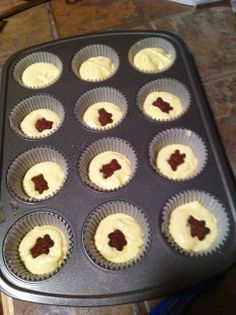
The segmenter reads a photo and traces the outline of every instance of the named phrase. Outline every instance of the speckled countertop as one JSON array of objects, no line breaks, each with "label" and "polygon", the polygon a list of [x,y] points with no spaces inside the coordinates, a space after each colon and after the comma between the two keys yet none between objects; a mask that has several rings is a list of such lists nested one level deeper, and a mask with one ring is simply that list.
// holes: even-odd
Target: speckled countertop
[{"label": "speckled countertop", "polygon": [[[54,0],[28,10],[8,19],[8,23],[0,34],[0,70],[7,58],[15,52],[27,47],[59,38],[91,32],[109,30],[143,30],[165,30],[173,32],[183,38],[195,59],[226,153],[233,171],[236,176],[236,31],[236,17],[232,12],[228,2],[209,7],[195,8],[178,4],[165,0],[84,0],[70,6],[63,0]],[[12,300],[8,300],[13,308],[15,315],[44,315],[48,314],[75,315],[145,315],[150,308],[158,303],[160,299],[155,299],[150,301],[112,307],[90,308],[68,308],[43,305]],[[188,310],[187,314],[235,314],[236,278],[236,271],[233,269],[226,273],[219,287],[210,292],[205,294]],[[0,13],[11,6],[24,2],[15,0],[0,0]]]}]

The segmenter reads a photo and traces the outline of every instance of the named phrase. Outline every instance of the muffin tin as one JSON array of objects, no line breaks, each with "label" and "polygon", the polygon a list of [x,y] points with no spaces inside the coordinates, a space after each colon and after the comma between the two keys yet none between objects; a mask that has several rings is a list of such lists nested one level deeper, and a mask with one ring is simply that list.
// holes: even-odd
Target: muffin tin
[{"label": "muffin tin", "polygon": [[[213,119],[191,56],[182,40],[173,34],[160,31],[136,31],[132,32],[111,32],[68,38],[33,47],[17,53],[9,59],[3,70],[0,105],[1,135],[1,184],[0,235],[1,239],[0,266],[0,289],[15,298],[42,303],[83,306],[105,305],[131,302],[168,294],[199,282],[223,271],[236,262],[235,237],[235,189],[233,183],[233,178],[215,128]],[[177,194],[181,195],[188,190],[205,192],[219,200],[228,222],[227,235],[222,245],[214,251],[204,256],[193,257],[185,255],[173,247],[162,230],[164,206]],[[149,225],[148,246],[138,261],[120,270],[112,270],[96,263],[96,259],[92,259],[86,249],[86,224],[90,219],[92,213],[99,213],[106,203],[113,204],[117,202],[128,203],[143,213]],[[34,220],[35,224],[40,224],[40,219],[46,216],[60,218],[60,224],[65,223],[70,232],[70,252],[65,263],[58,271],[45,278],[24,277],[12,267],[15,255],[9,256],[9,243],[14,251],[15,235],[22,223]],[[173,181],[159,175],[150,163],[149,153],[151,141],[162,132],[174,128],[191,130],[201,138],[206,148],[207,157],[202,169],[195,177],[185,180]],[[86,183],[86,175],[81,176],[79,169],[81,158],[88,147],[98,141],[112,142],[115,138],[129,144],[137,156],[134,175],[126,185],[114,191],[101,191]],[[42,150],[60,153],[65,159],[68,166],[67,178],[62,188],[52,197],[39,201],[22,198],[20,186],[14,182],[14,174],[9,169],[15,159],[25,152],[34,152],[35,156],[39,156]],[[173,79],[185,86],[190,96],[190,103],[183,114],[176,119],[168,121],[155,121],[144,115],[138,104],[138,94],[147,83],[162,79]],[[86,127],[75,114],[78,110],[78,101],[85,93],[98,88],[116,89],[126,98],[128,106],[123,119],[113,128],[105,130],[93,130]],[[54,133],[46,137],[34,139],[24,136],[14,124],[18,117],[15,107],[23,102],[30,103],[29,98],[53,98],[53,102],[59,102],[63,119],[62,123]],[[110,47],[118,56],[116,72],[106,80],[99,82],[87,82],[80,79],[76,74],[74,67],[78,52],[91,45]],[[130,62],[132,53],[131,47],[136,47],[139,41],[149,42],[150,37],[160,42],[168,42],[175,58],[170,67],[159,73],[143,73],[134,68]],[[56,62],[61,66],[61,74],[57,81],[45,88],[35,89],[24,87],[18,71],[36,52],[38,56],[56,56]],[[12,181],[20,192],[19,194],[12,190]],[[19,175],[22,170],[15,168]],[[13,121],[8,119],[14,117]]]}]

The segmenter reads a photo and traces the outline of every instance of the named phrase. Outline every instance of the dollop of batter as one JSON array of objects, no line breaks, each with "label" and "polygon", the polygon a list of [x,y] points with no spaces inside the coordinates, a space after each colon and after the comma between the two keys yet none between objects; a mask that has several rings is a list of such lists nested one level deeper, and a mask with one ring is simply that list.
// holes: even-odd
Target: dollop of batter
[{"label": "dollop of batter", "polygon": [[[35,165],[30,168],[26,173],[23,179],[23,186],[24,190],[28,196],[39,200],[49,196],[52,196],[62,185],[64,181],[65,175],[63,170],[60,165],[54,162],[49,161],[47,162],[42,162]],[[35,190],[35,185],[31,178],[33,178],[42,174],[47,183],[49,189],[45,190],[40,194],[39,191]]]},{"label": "dollop of batter", "polygon": [[[89,166],[89,171],[88,175],[90,180],[99,187],[103,189],[108,190],[116,189],[127,183],[131,176],[131,166],[130,162],[124,155],[117,152],[109,151],[101,153],[94,157],[91,162]],[[103,173],[101,171],[103,165],[110,163],[114,158],[121,167],[120,169],[115,171],[110,177],[106,178],[103,177]]]},{"label": "dollop of batter", "polygon": [[[183,110],[183,107],[180,99],[176,96],[170,93],[162,91],[156,91],[149,94],[148,95],[145,100],[143,106],[143,112],[149,116],[153,119],[158,120],[168,120],[173,119],[180,115]],[[171,108],[172,108],[168,113],[163,111],[158,107],[153,105],[153,104],[158,98],[162,98],[162,100],[170,104]]]},{"label": "dollop of batter", "polygon": [[[19,248],[19,254],[21,259],[25,265],[25,266],[31,273],[40,275],[54,271],[58,267],[59,267],[65,258],[67,251],[67,242],[63,233],[56,227],[47,225],[37,226],[27,233],[20,243]],[[43,238],[45,235],[49,235],[54,244],[53,246],[49,248],[49,254],[41,254],[34,259],[30,251],[35,245],[38,238]]]},{"label": "dollop of batter", "polygon": [[[36,109],[38,110],[34,110],[24,117],[24,118],[20,124],[21,129],[24,134],[30,137],[44,137],[53,132],[58,126],[60,122],[60,118],[59,117],[54,111],[47,109]],[[52,128],[50,129],[46,129],[42,131],[41,132],[37,130],[36,126],[37,120],[44,118],[49,121],[52,121]]]},{"label": "dollop of batter", "polygon": [[[116,263],[121,263],[126,262],[137,257],[143,247],[144,242],[143,239],[143,233],[141,227],[135,219],[129,215],[122,213],[117,213],[109,215],[99,223],[95,235],[95,245],[100,253],[105,258],[109,261]],[[120,230],[124,235],[127,243],[122,250],[118,250],[114,247],[111,247],[109,244],[110,238],[107,236],[117,230]]]},{"label": "dollop of batter", "polygon": [[[110,102],[97,102],[99,103],[95,103],[89,107],[88,108],[85,112],[83,116],[83,120],[87,126],[88,126],[94,129],[99,129],[99,130],[111,128],[115,125],[120,121],[122,117],[122,113],[118,106]],[[106,126],[102,126],[100,122],[99,121],[99,115],[98,111],[102,108],[104,108],[108,113],[112,114],[112,123],[107,124]]]},{"label": "dollop of batter", "polygon": [[[188,146],[180,144],[171,144],[164,147],[157,153],[156,164],[157,167],[162,174],[167,177],[174,180],[184,179],[194,174],[195,171],[197,167],[198,163],[197,159],[192,149]],[[168,161],[169,160],[171,156],[176,150],[179,150],[181,154],[185,154],[185,156],[184,163],[180,164],[175,171],[171,168],[171,166]]]},{"label": "dollop of batter", "polygon": [[[193,201],[179,206],[173,210],[170,217],[169,230],[170,235],[171,235],[176,243],[182,248],[188,251],[200,252],[208,249],[213,243],[216,238],[218,230],[216,218],[212,214],[209,210],[204,207],[197,201]],[[207,234],[206,234],[203,240],[198,240],[200,238],[191,236],[191,228],[188,221],[191,216],[200,221],[204,220],[206,227],[211,231]]]},{"label": "dollop of batter", "polygon": [[24,71],[22,75],[22,80],[23,84],[29,87],[34,88],[39,88],[48,85],[57,79],[60,73],[60,70],[54,65],[50,63],[40,62],[31,65],[27,67]]},{"label": "dollop of batter", "polygon": [[79,69],[79,73],[81,77],[83,80],[96,81],[104,80],[105,79],[112,75],[112,74],[115,70],[115,66],[114,65],[109,58],[108,58],[104,56],[98,56],[96,57],[92,57],[87,60],[83,62]]},{"label": "dollop of batter", "polygon": [[147,72],[159,72],[166,68],[172,61],[172,59],[171,55],[167,53],[164,49],[160,48],[145,48],[141,50],[134,56],[133,62],[135,67],[136,67],[142,71]]}]

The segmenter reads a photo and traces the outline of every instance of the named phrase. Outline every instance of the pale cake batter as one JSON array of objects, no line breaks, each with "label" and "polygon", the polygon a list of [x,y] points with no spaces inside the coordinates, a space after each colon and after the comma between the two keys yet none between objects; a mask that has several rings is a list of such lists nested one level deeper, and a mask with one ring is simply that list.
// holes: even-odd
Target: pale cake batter
[{"label": "pale cake batter", "polygon": [[[117,152],[109,151],[101,153],[94,157],[91,162],[89,166],[89,178],[91,182],[95,184],[99,187],[105,190],[111,190],[116,189],[122,186],[128,182],[131,176],[131,165],[129,160],[123,155]],[[115,171],[112,176],[107,178],[103,178],[103,173],[100,171],[103,165],[110,163],[114,159],[118,160],[116,161],[121,165],[121,169]]]},{"label": "pale cake batter", "polygon": [[141,71],[148,72],[156,73],[161,71],[167,67],[172,62],[172,58],[170,54],[166,53],[165,49],[159,48],[144,48],[139,51],[134,57],[133,62],[134,66],[141,70]]},{"label": "pale cake batter", "polygon": [[109,58],[108,58],[104,56],[99,56],[95,57],[92,57],[87,60],[83,62],[79,69],[79,73],[80,77],[84,80],[93,81],[98,81],[103,80],[111,76],[115,70],[115,66],[114,65]]},{"label": "pale cake batter", "polygon": [[[39,200],[53,195],[56,191],[57,192],[64,182],[65,176],[64,172],[60,165],[54,162],[48,161],[46,162],[42,162],[35,165],[30,168],[26,173],[23,179],[23,184],[24,190],[29,197],[34,198]],[[35,190],[35,185],[32,179],[34,177],[39,175],[42,174],[48,185],[48,189],[43,191],[40,195],[39,192]]]},{"label": "pale cake batter", "polygon": [[55,81],[58,77],[60,73],[60,70],[54,65],[50,63],[42,62],[37,62],[27,67],[24,71],[22,75],[22,83],[28,87],[34,88],[38,88],[46,86]]},{"label": "pale cake batter", "polygon": [[[170,93],[162,91],[156,91],[149,94],[148,95],[145,100],[143,106],[143,112],[153,119],[158,120],[168,120],[173,119],[179,116],[183,110],[183,107],[180,99],[176,96]],[[159,107],[153,105],[153,103],[159,98],[160,98],[165,102],[169,103],[169,104],[172,109],[167,112],[162,111]]]},{"label": "pale cake batter", "polygon": [[[109,215],[104,219],[100,223],[97,228],[95,235],[95,244],[98,250],[102,255],[105,258],[109,261],[116,263],[121,263],[129,261],[133,259],[138,256],[144,244],[143,237],[143,233],[141,228],[137,221],[132,217],[126,214],[122,213],[117,213]],[[108,235],[118,229],[124,234],[127,243],[120,252],[115,247],[111,247],[108,245],[109,241]]]},{"label": "pale cake batter", "polygon": [[[87,126],[88,126],[94,129],[101,129],[99,130],[111,128],[119,122],[122,118],[122,113],[119,107],[116,105],[110,102],[100,102],[93,104],[87,108],[83,116],[83,120]],[[112,114],[112,118],[111,116],[113,122],[105,125],[103,127],[99,121],[99,115],[98,111],[102,108],[104,108],[108,113]]]},{"label": "pale cake batter", "polygon": [[[173,210],[170,217],[169,232],[172,237],[177,244],[182,248],[188,251],[200,252],[208,249],[213,243],[216,238],[218,230],[216,218],[212,215],[210,211],[204,207],[197,201],[193,201],[179,206]],[[210,233],[207,234],[203,240],[199,240],[198,237],[192,237],[188,220],[191,215],[196,219],[200,221],[204,220],[206,224],[206,227],[210,229]]]},{"label": "pale cake batter", "polygon": [[[43,274],[48,273],[54,271],[58,267],[59,267],[64,260],[67,252],[67,243],[64,234],[57,228],[53,226],[44,225],[42,226],[37,226],[27,233],[21,242],[19,246],[19,254],[21,259],[25,265],[25,266],[31,273],[36,274]],[[53,241],[54,245],[49,249],[49,254],[42,254],[35,258],[34,259],[30,251],[35,245],[38,238],[43,238],[47,233]]]},{"label": "pale cake batter", "polygon": [[[177,180],[179,180],[187,178],[191,176],[195,173],[198,163],[197,159],[192,149],[188,146],[180,144],[171,144],[162,148],[157,154],[156,161],[156,165],[158,169],[162,174],[170,179]],[[168,162],[170,158],[171,154],[172,154],[177,150],[179,150],[181,154],[185,154],[185,156],[184,163],[179,165],[175,171],[173,170]]]},{"label": "pale cake batter", "polygon": [[[39,138],[40,137],[44,137],[53,132],[57,128],[60,123],[60,119],[58,115],[53,111],[48,109],[36,109],[31,112],[27,115],[25,116],[20,125],[22,132],[26,135],[30,137],[35,137]],[[46,129],[42,131],[41,132],[37,130],[36,126],[37,120],[44,118],[48,121],[50,121],[53,123],[51,129]]]}]

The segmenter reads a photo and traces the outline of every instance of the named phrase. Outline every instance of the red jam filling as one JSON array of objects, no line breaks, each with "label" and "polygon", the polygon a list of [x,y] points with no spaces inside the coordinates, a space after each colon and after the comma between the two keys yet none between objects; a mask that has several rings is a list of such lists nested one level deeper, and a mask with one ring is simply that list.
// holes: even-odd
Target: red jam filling
[{"label": "red jam filling", "polygon": [[99,171],[103,173],[103,178],[105,179],[113,175],[113,173],[117,170],[121,169],[121,166],[116,159],[111,159],[113,160],[109,163],[101,166],[103,167]]},{"label": "red jam filling", "polygon": [[35,245],[30,250],[30,252],[33,258],[36,258],[42,254],[48,254],[49,252],[49,248],[50,248],[54,246],[54,242],[47,233],[43,238],[39,237],[37,240]]},{"label": "red jam filling", "polygon": [[37,176],[36,176],[31,179],[34,183],[35,187],[35,190],[39,192],[39,194],[41,194],[45,191],[43,190],[47,190],[49,189],[47,181],[45,180],[43,175],[41,174]]},{"label": "red jam filling", "polygon": [[164,101],[161,97],[159,97],[156,99],[157,100],[153,102],[152,105],[158,107],[162,112],[169,113],[172,109],[173,111],[173,107],[171,107],[169,103]]},{"label": "red jam filling", "polygon": [[112,114],[107,112],[104,108],[102,108],[98,110],[99,116],[98,121],[99,119],[99,121],[102,126],[106,126],[108,124],[113,122],[112,118]]},{"label": "red jam filling", "polygon": [[116,230],[108,235],[109,240],[110,238],[108,245],[111,247],[115,247],[118,251],[122,251],[123,248],[127,243],[125,236],[120,230],[116,229]]},{"label": "red jam filling", "polygon": [[36,126],[36,129],[40,132],[41,132],[46,129],[52,129],[53,123],[52,121],[49,121],[44,118],[40,119],[38,119],[35,126]]},{"label": "red jam filling", "polygon": [[171,154],[170,158],[168,159],[170,160],[167,160],[173,171],[176,171],[179,165],[183,164],[184,162],[184,160],[186,156],[185,154],[181,154],[179,150],[175,150],[175,152]]},{"label": "red jam filling", "polygon": [[196,236],[199,240],[204,240],[205,236],[210,233],[210,229],[204,225],[206,225],[206,222],[204,220],[200,220],[200,221],[196,219],[192,216],[190,216],[188,220],[188,225],[190,226],[191,232],[191,236],[194,237]]}]

